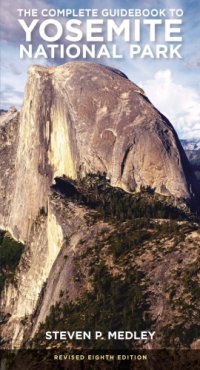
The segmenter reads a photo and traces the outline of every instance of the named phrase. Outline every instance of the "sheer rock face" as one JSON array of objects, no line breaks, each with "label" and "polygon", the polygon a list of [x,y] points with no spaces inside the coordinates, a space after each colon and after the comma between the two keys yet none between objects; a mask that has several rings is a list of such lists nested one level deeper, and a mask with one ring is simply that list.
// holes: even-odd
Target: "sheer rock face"
[{"label": "sheer rock face", "polygon": [[83,176],[89,172],[105,172],[113,185],[132,192],[139,190],[141,186],[150,186],[158,192],[165,194],[171,194],[177,197],[190,198],[195,191],[195,186],[188,162],[172,126],[152,105],[145,96],[142,90],[130,81],[121,72],[93,63],[76,62],[56,67],[49,67],[31,66],[29,73],[29,78],[25,94],[23,107],[20,116],[20,122],[18,144],[16,159],[16,175],[12,193],[12,202],[9,208],[9,217],[3,222],[12,229],[15,236],[23,240],[27,240],[30,232],[32,222],[38,214],[39,209],[48,207],[48,190],[55,177],[66,175],[72,178]]},{"label": "sheer rock face", "polygon": [[[93,63],[76,62],[57,67],[31,67],[25,93],[24,102],[21,112],[10,111],[1,117],[0,126],[0,227],[9,231],[18,240],[26,242],[26,248],[15,277],[15,286],[11,283],[6,284],[0,303],[0,310],[5,314],[12,314],[3,329],[3,335],[12,342],[11,347],[19,346],[23,339],[24,329],[21,319],[33,314],[43,287],[60,252],[66,232],[49,200],[50,189],[55,177],[66,175],[73,179],[91,172],[105,172],[112,185],[121,187],[126,190],[132,192],[139,190],[140,186],[150,186],[160,193],[173,195],[177,197],[190,198],[196,191],[194,179],[188,162],[172,126],[152,105],[145,96],[142,90],[126,78],[121,72]],[[73,232],[72,224],[66,234]],[[45,212],[45,220],[40,220]]]}]

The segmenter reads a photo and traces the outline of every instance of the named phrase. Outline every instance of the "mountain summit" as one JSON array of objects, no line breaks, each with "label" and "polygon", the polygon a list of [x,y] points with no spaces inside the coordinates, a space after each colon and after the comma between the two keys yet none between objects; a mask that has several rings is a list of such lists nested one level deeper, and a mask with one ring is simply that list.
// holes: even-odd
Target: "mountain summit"
[{"label": "mountain summit", "polygon": [[37,215],[39,209],[48,207],[48,196],[49,188],[57,177],[67,176],[73,179],[83,177],[89,173],[105,173],[112,186],[119,187],[129,192],[139,191],[141,187],[151,187],[158,193],[187,199],[193,197],[198,190],[191,168],[174,129],[168,120],[156,110],[140,88],[133,83],[120,71],[104,66],[87,62],[73,62],[54,67],[31,66],[22,109],[20,113],[20,123],[16,150],[14,155],[15,165],[15,171],[11,175],[13,181],[10,191],[5,194],[3,212],[6,216],[1,223],[12,229],[15,236],[23,240],[28,237],[32,221]]},{"label": "mountain summit", "polygon": [[[90,173],[104,172],[113,186],[117,186],[131,192],[138,191],[141,186],[150,186],[160,193],[177,197],[190,198],[195,191],[195,186],[188,162],[175,132],[168,120],[156,110],[140,88],[133,83],[121,72],[98,64],[85,62],[75,62],[55,67],[49,67],[31,66],[22,112],[22,124],[25,130],[33,128],[37,137],[34,150],[38,150],[38,146],[43,147],[46,154],[38,158],[39,173],[45,173],[51,182],[54,177],[64,174],[74,178]],[[30,134],[31,147],[34,147],[34,141]]]}]

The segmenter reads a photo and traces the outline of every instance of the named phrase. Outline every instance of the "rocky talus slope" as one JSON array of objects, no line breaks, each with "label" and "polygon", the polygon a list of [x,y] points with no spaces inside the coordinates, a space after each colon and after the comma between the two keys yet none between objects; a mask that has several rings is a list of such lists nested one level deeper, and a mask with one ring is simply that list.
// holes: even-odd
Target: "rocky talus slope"
[{"label": "rocky talus slope", "polygon": [[[171,272],[176,270],[175,260],[181,257],[180,267],[181,271],[196,260],[199,237],[198,225],[176,207],[185,200],[197,199],[198,188],[194,175],[176,134],[169,121],[156,110],[140,88],[127,79],[121,72],[93,63],[76,62],[57,67],[31,66],[21,112],[10,111],[1,116],[0,131],[0,227],[9,233],[9,237],[3,234],[1,249],[8,245],[10,236],[24,245],[19,262],[10,276],[6,265],[0,272],[3,282],[0,305],[2,345],[6,348],[14,348],[29,344],[29,337],[33,339],[47,315],[51,314],[50,307],[58,302],[79,302],[81,291],[98,293],[98,299],[104,299],[103,288],[105,281],[100,288],[95,285],[99,272],[95,270],[89,274],[90,264],[102,267],[103,274],[113,281],[113,286],[118,285],[123,292],[123,279],[131,290],[132,285],[138,287],[126,294],[134,300],[127,303],[138,318],[139,326],[156,321],[159,332],[167,324],[165,300],[169,298],[171,288],[165,267],[167,261]],[[169,233],[161,239],[159,248],[159,228],[164,223],[158,220],[174,218],[174,231],[179,238],[179,228],[185,239],[177,241],[169,226]],[[128,237],[127,243],[113,239],[118,229]],[[151,219],[143,228],[133,219],[141,219],[145,217]],[[171,306],[170,320],[174,320],[179,308]],[[184,304],[194,304],[195,295],[190,297],[188,303],[186,294]],[[187,256],[188,240],[191,240],[191,257]],[[198,339],[196,334],[189,342],[180,345],[190,345]],[[100,176],[92,183],[91,173]],[[145,301],[149,295],[146,310],[140,301]],[[138,198],[141,190],[150,192],[147,194]],[[156,346],[166,345],[158,338]],[[144,284],[145,289],[141,288],[142,280],[146,272]],[[83,266],[79,269],[79,259],[83,259]],[[35,343],[42,344],[40,335]],[[88,303],[88,296],[85,292],[86,308]],[[59,325],[58,314],[54,324]],[[131,313],[124,311],[124,318]],[[57,180],[57,188],[51,188]],[[116,226],[117,217],[121,223]],[[114,305],[116,296],[113,289]],[[128,263],[127,272],[124,264]],[[4,256],[5,264],[8,256]],[[98,193],[102,187],[103,193]]]}]

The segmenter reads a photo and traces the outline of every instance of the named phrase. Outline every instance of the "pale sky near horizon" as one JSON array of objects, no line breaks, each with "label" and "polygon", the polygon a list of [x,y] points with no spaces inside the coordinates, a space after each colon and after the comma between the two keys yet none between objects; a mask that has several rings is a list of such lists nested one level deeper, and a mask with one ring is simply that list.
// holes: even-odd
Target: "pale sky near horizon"
[{"label": "pale sky near horizon", "polygon": [[[200,138],[200,52],[199,48],[200,40],[200,2],[197,0],[146,0],[142,1],[116,0],[73,1],[59,0],[8,0],[1,3],[1,76],[1,91],[0,108],[7,109],[10,105],[14,105],[19,109],[22,104],[25,84],[27,80],[27,73],[28,67],[32,64],[62,64],[69,61],[56,59],[54,61],[42,59],[38,60],[28,59],[23,60],[19,58],[19,44],[24,42],[24,33],[18,22],[18,18],[17,9],[22,8],[30,9],[57,8],[61,9],[72,8],[96,8],[100,9],[104,8],[145,9],[165,9],[172,8],[184,10],[183,21],[183,36],[182,59],[130,59],[126,51],[127,45],[119,39],[115,41],[124,50],[124,57],[121,59],[98,60],[98,62],[112,66],[121,70],[135,83],[144,89],[146,94],[152,102],[171,122],[175,128],[180,138]],[[38,44],[38,37],[36,35],[33,43]],[[158,34],[158,38],[162,35]]]}]

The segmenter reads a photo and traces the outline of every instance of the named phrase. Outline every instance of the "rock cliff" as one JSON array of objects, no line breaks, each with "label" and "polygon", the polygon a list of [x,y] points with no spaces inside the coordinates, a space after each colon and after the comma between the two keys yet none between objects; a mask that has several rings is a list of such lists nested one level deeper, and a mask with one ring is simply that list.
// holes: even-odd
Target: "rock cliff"
[{"label": "rock cliff", "polygon": [[[23,320],[28,318],[34,313],[43,288],[60,253],[66,237],[76,234],[74,244],[78,240],[80,227],[86,227],[79,207],[76,223],[69,221],[68,227],[61,220],[54,204],[50,201],[51,187],[56,177],[66,176],[72,179],[84,178],[88,173],[105,173],[112,186],[121,188],[131,193],[139,191],[141,187],[150,187],[155,189],[157,193],[185,199],[193,198],[198,191],[190,166],[175,132],[168,120],[154,108],[142,90],[119,71],[93,63],[76,62],[56,67],[31,66],[21,113],[11,111],[1,117],[0,132],[1,147],[0,180],[0,225],[2,230],[8,230],[14,238],[26,244],[25,250],[17,270],[14,283],[7,282],[2,294],[0,308],[4,318],[10,316],[3,327],[3,335],[8,341],[7,346],[18,347],[23,342],[25,326]],[[49,301],[49,294],[47,296],[44,307],[40,314],[43,320],[45,308]]]},{"label": "rock cliff", "polygon": [[0,224],[4,224],[11,229],[16,237],[26,241],[28,237],[32,223],[38,213],[39,209],[48,207],[48,190],[55,177],[66,175],[73,179],[91,172],[105,172],[113,186],[118,186],[128,191],[134,192],[139,190],[141,186],[150,186],[160,193],[181,198],[189,198],[195,194],[195,182],[185,155],[174,130],[170,123],[150,103],[142,90],[126,78],[121,72],[93,63],[76,62],[54,67],[32,66],[29,71],[29,78],[26,88],[23,106],[20,115],[20,122],[17,148],[15,162],[15,177],[12,190],[8,195],[8,201],[5,200],[4,213],[8,213],[8,217],[1,217]]}]

